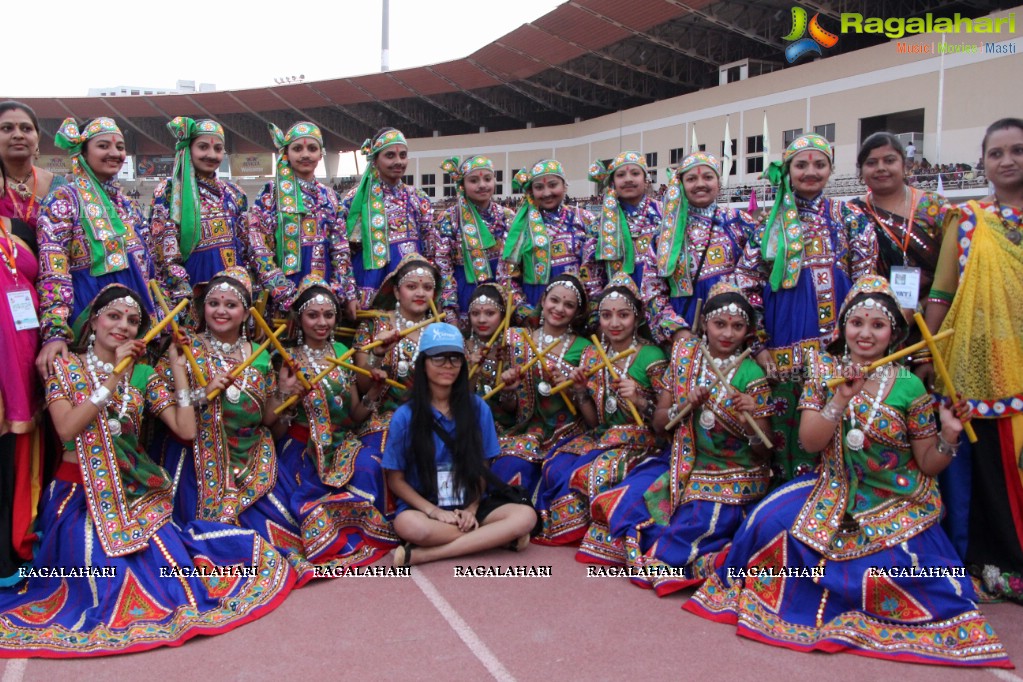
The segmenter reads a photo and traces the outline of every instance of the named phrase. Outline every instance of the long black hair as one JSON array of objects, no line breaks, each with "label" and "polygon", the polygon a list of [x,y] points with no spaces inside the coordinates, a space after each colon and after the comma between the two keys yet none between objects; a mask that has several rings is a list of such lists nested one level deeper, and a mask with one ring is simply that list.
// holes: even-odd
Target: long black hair
[{"label": "long black hair", "polygon": [[451,390],[450,407],[455,425],[455,433],[450,437],[441,425],[435,423],[432,405],[432,393],[425,366],[428,357],[421,352],[416,361],[410,402],[411,420],[407,443],[410,447],[412,456],[406,459],[405,475],[418,479],[421,495],[435,503],[439,497],[436,482],[437,469],[433,434],[439,430],[442,441],[450,439],[448,446],[452,456],[452,475],[455,491],[461,495],[466,505],[479,498],[481,491],[481,480],[486,474],[486,465],[482,456],[483,444],[477,402],[469,388],[467,364],[463,362]]}]

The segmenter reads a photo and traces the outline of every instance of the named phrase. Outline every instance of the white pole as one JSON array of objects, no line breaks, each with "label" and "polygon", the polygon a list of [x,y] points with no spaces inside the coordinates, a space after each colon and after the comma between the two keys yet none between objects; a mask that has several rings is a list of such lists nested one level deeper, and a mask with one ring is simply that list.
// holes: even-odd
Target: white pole
[{"label": "white pole", "polygon": [[942,32],[942,50],[939,59],[939,72],[938,99],[936,123],[936,133],[935,140],[936,146],[935,150],[936,160],[935,164],[941,164],[941,148],[942,136],[943,114],[943,104],[944,78],[945,44],[946,36]]},{"label": "white pole", "polygon": [[382,17],[382,38],[381,61],[381,71],[385,72],[389,71],[389,0],[383,0]]}]

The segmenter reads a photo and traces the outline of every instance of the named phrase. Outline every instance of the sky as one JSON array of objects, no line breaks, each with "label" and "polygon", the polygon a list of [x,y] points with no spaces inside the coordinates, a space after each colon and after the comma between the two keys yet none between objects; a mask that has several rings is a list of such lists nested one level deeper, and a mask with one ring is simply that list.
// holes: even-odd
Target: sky
[{"label": "sky", "polygon": [[[0,98],[86,96],[89,89],[122,85],[169,88],[181,79],[214,84],[219,91],[273,85],[275,78],[304,75],[307,82],[379,72],[381,66],[381,0],[212,0],[182,4],[132,0],[104,0],[101,11],[87,9],[80,1],[50,0],[42,4],[37,26],[3,31],[6,54],[28,56],[28,69],[5,68]],[[395,70],[461,58],[558,6],[564,0],[517,0],[511,3],[488,0],[390,0],[390,69]],[[18,16],[23,20],[34,15],[26,11]],[[66,17],[53,23],[47,17]]]}]

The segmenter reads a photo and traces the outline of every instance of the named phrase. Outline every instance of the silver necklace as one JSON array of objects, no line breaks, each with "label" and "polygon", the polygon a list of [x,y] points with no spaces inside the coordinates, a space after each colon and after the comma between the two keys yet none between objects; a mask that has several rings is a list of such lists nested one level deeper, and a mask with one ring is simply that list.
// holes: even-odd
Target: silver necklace
[{"label": "silver necklace", "polygon": [[[398,348],[399,357],[402,357],[397,363],[396,370],[399,378],[403,379],[407,378],[418,353],[418,342],[412,342],[408,335],[399,339]],[[400,330],[411,328],[417,323],[404,317],[398,305],[395,309],[395,327]],[[403,359],[406,356],[410,357],[410,360]]]},{"label": "silver necklace", "polygon": [[[480,380],[486,382],[484,375],[495,378],[497,361],[480,355]],[[472,332],[470,338],[473,343],[472,353],[481,353],[486,344],[483,340],[478,337],[475,332]],[[492,390],[493,386],[488,383],[483,383],[482,388],[484,395],[489,394]]]},{"label": "silver necklace", "polygon": [[[127,377],[124,377],[118,384],[122,392],[121,404],[116,417],[109,417],[109,408],[107,408],[107,424],[110,434],[115,437],[122,435],[122,423],[126,416],[129,395]],[[93,381],[93,390],[98,390],[102,384],[99,374],[100,371],[107,375],[113,372],[114,367],[113,363],[101,362],[95,354],[91,344],[86,353],[86,362],[89,374]]]},{"label": "silver necklace", "polygon": [[[606,390],[606,396],[604,408],[608,415],[612,414],[619,409],[619,402],[615,392],[611,388],[611,383],[612,379],[609,368],[605,367],[603,371]],[[619,371],[619,376],[623,377],[627,376],[628,372],[639,351],[630,354],[625,360],[625,366]],[[628,350],[637,349],[637,343],[633,341]]]},{"label": "silver necklace", "polygon": [[[697,382],[697,386],[712,386],[717,375],[709,371],[708,361],[713,363],[718,369],[728,360],[733,360],[732,365],[725,378],[729,386],[738,368],[738,364],[734,360],[738,354],[734,354],[729,358],[721,359],[710,356],[709,353],[705,353],[702,359],[700,375]],[[714,400],[709,404],[705,404],[698,420],[701,427],[710,432],[716,425],[716,416],[712,408],[714,404],[720,405],[721,401],[728,393],[727,386],[721,385]]]},{"label": "silver necklace", "polygon": [[[212,350],[214,355],[220,362],[222,368],[226,369],[228,365],[226,357],[234,355],[242,346],[242,342],[246,340],[241,337],[234,343],[226,343],[218,340],[210,334],[208,332],[205,337]],[[240,400],[243,390],[247,389],[248,371],[248,367],[242,372],[243,380],[241,387],[231,384],[225,391],[225,395],[231,404],[237,404]]]},{"label": "silver necklace", "polygon": [[214,351],[227,355],[232,355],[238,351],[241,347],[243,339],[241,336],[233,343],[225,342],[221,341],[211,334],[207,332],[205,336],[207,342]]},{"label": "silver necklace", "polygon": [[[568,331],[558,337],[548,334],[543,334],[540,329],[540,340],[542,344],[541,348],[545,348],[550,346],[557,340],[560,344],[561,349],[559,355],[556,360],[561,365],[565,355],[569,346],[569,338],[572,332]],[[552,386],[544,377],[544,372],[548,369],[545,360],[541,359],[540,363],[541,380],[537,385],[537,390],[540,395],[546,397],[551,396]]]},{"label": "silver necklace", "polygon": [[[848,415],[850,426],[845,438],[846,445],[852,450],[859,451],[864,448],[866,437],[865,433],[859,426],[855,417],[855,410],[851,400],[848,409]],[[880,381],[875,395],[871,403],[870,409],[865,422],[868,426],[874,421],[885,393],[890,373],[887,367],[879,371]]]}]

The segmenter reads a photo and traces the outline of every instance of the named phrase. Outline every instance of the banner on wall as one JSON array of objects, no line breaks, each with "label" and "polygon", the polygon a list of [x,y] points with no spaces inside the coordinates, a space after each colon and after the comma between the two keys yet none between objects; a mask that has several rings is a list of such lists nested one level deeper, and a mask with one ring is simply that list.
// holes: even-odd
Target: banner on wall
[{"label": "banner on wall", "polygon": [[56,175],[64,175],[71,172],[71,168],[70,157],[66,154],[62,155],[41,155],[34,165],[39,168],[50,172]]},{"label": "banner on wall", "polygon": [[269,153],[256,153],[252,154],[234,154],[230,155],[230,168],[232,177],[248,176],[269,176],[273,174],[273,154]]},{"label": "banner on wall", "polygon": [[172,175],[173,170],[174,156],[162,156],[140,155],[135,157],[136,169],[136,177],[168,177]]}]

